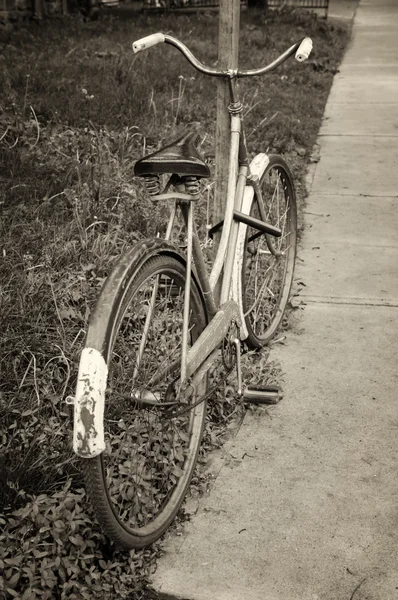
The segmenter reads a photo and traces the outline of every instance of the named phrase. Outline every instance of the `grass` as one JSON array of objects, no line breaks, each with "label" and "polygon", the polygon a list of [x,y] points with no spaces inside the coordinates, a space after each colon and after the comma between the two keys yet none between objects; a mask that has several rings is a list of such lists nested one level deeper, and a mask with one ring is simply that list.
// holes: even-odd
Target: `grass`
[{"label": "grass", "polygon": [[[0,557],[3,562],[24,554],[19,564],[7,564],[8,597],[85,598],[85,591],[105,583],[107,598],[138,596],[159,547],[125,556],[111,548],[97,527],[86,501],[77,462],[71,452],[71,412],[64,399],[74,392],[77,363],[89,314],[106,274],[121,252],[143,236],[152,235],[164,217],[161,208],[153,208],[132,176],[134,160],[199,122],[204,152],[211,152],[214,144],[215,82],[196,73],[172,47],[157,47],[134,57],[131,42],[154,31],[168,32],[186,42],[201,61],[213,65],[217,59],[217,20],[214,15],[172,16],[134,14],[132,20],[111,18],[87,23],[76,17],[25,26],[0,34],[0,88],[3,92],[0,101],[0,331],[0,433],[2,437],[0,456],[4,483],[0,491],[0,508],[8,533],[0,541],[9,548]],[[292,166],[301,206],[305,198],[304,175],[318,131],[329,90],[350,32],[298,11],[264,14],[256,12],[242,13],[240,66],[250,68],[269,62],[300,37],[310,35],[314,42],[313,59],[301,65],[291,60],[269,76],[243,81],[240,88],[245,110],[248,144],[253,155],[259,151],[282,152]],[[236,413],[236,404],[225,388],[212,405],[204,449],[221,444],[223,428]],[[58,569],[56,555],[72,582],[58,578],[50,588],[38,574],[48,557],[47,570]],[[264,377],[276,377],[270,366],[259,357],[246,364],[246,374],[252,376],[261,367]],[[34,552],[36,543],[47,544],[46,557],[36,557]],[[34,574],[16,577],[22,562]],[[198,492],[207,484],[199,478],[196,485]],[[82,559],[85,565],[74,571],[73,564]],[[75,534],[94,543],[86,547]],[[21,538],[27,546],[21,554]],[[21,594],[35,588],[31,596]]]}]

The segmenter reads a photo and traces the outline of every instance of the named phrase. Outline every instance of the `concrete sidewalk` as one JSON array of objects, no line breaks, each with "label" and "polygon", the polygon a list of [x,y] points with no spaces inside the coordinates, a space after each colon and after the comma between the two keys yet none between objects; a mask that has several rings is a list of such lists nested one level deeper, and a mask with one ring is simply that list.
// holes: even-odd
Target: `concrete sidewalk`
[{"label": "concrete sidewalk", "polygon": [[361,0],[356,13],[352,41],[330,94],[319,139],[321,160],[316,166],[306,209],[306,227],[299,254],[296,277],[306,284],[301,297],[305,305],[284,345],[274,348],[271,355],[281,362],[285,376],[285,398],[279,405],[246,417],[209,496],[201,501],[197,512],[180,537],[171,537],[153,580],[154,588],[166,597],[196,600],[398,600],[397,550],[398,546],[398,414],[397,405],[398,369],[398,2],[394,0]]}]

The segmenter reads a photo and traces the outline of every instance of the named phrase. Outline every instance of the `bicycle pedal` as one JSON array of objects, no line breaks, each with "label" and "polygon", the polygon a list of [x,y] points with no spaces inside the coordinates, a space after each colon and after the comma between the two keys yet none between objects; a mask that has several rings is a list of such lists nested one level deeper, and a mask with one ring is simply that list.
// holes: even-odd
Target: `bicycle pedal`
[{"label": "bicycle pedal", "polygon": [[280,389],[276,386],[268,385],[270,386],[253,385],[249,385],[244,389],[243,393],[243,397],[245,401],[255,404],[267,404],[271,405],[276,404],[284,397]]}]

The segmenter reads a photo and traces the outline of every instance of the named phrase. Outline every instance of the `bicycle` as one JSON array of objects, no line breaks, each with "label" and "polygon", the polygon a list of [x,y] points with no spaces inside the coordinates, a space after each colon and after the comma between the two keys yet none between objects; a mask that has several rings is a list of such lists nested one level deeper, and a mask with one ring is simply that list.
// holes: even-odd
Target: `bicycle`
[{"label": "bicycle", "polygon": [[[139,52],[161,42],[176,47],[197,70],[210,76],[225,78],[229,81],[231,126],[228,187],[224,219],[210,230],[209,235],[221,235],[213,266],[209,275],[195,227],[194,206],[200,195],[200,179],[210,177],[209,168],[196,145],[196,135],[193,131],[135,163],[135,175],[144,178],[149,196],[155,202],[172,202],[165,237],[142,240],[121,257],[105,282],[91,317],[80,361],[74,406],[74,450],[83,460],[86,485],[97,517],[107,535],[117,544],[125,548],[141,548],[151,544],[164,533],[179,511],[195,469],[206,417],[206,402],[213,391],[209,383],[209,369],[221,355],[227,372],[237,369],[237,393],[250,402],[273,402],[276,391],[257,386],[242,387],[240,347],[259,348],[268,343],[280,325],[290,295],[296,252],[296,201],[292,177],[284,158],[260,153],[249,163],[242,121],[242,106],[237,97],[236,82],[238,78],[262,75],[274,69],[294,54],[299,61],[307,59],[313,46],[310,38],[301,39],[270,64],[259,69],[223,71],[203,65],[182,42],[168,35],[157,33],[133,43],[133,50]],[[186,251],[170,240],[178,210],[182,213],[186,236]],[[161,176],[170,175],[166,185],[161,190]],[[214,294],[219,283],[219,298]]]}]

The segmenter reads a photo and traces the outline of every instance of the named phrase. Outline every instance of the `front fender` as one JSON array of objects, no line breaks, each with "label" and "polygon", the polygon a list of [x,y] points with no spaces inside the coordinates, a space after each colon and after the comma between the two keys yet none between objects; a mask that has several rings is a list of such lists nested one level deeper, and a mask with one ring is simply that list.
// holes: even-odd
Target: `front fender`
[{"label": "front fender", "polygon": [[[242,276],[242,265],[247,226],[243,222],[239,224],[235,258],[236,256],[235,267],[232,274],[231,295],[232,299],[238,304],[239,308],[241,321],[240,336],[241,340],[245,340],[248,336],[248,331],[246,325],[244,314],[243,303]],[[250,171],[252,175],[256,175],[260,180],[269,163],[269,156],[263,152],[254,157],[250,165]],[[246,185],[242,201],[241,212],[248,215],[250,212],[254,195],[254,188],[250,185]]]}]

